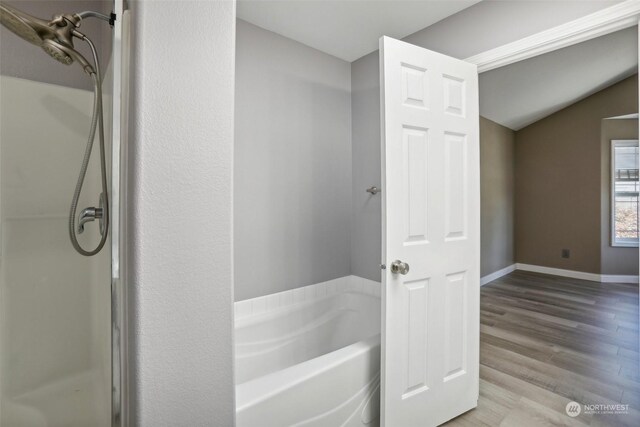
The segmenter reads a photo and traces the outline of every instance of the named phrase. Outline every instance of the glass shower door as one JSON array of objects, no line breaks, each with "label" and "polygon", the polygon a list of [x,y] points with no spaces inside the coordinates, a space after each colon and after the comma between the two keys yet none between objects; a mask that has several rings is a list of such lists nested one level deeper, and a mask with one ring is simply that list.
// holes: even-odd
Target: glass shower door
[{"label": "glass shower door", "polygon": [[[69,207],[83,157],[92,114],[93,98],[90,79],[77,64],[65,66],[54,61],[39,50],[2,28],[2,67],[0,75],[0,427],[107,426],[111,425],[111,259],[109,242],[95,257],[85,257],[76,252],[70,243],[68,228]],[[78,208],[97,206],[101,192],[98,144],[97,137]],[[32,6],[28,13],[49,18],[54,13],[75,12],[74,2],[51,2],[57,7],[66,3],[69,9],[54,12],[36,9],[48,2],[14,2],[16,7]],[[79,236],[83,247],[95,247],[100,238],[98,221],[86,224],[86,231]],[[112,74],[108,50],[102,57],[104,94],[109,95]],[[110,140],[110,95],[104,99],[107,145]],[[104,49],[110,42],[107,31],[99,46]],[[35,67],[45,71],[39,74],[24,72]],[[83,29],[88,35],[93,27],[88,25]]]}]

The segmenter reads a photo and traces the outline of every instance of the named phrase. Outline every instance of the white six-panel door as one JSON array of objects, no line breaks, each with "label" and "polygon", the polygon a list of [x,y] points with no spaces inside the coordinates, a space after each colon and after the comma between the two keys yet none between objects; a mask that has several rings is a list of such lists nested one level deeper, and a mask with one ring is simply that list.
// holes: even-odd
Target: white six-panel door
[{"label": "white six-panel door", "polygon": [[[380,41],[382,133],[383,219],[383,295],[381,424],[387,427],[419,427],[436,426],[476,406],[478,397],[479,371],[479,264],[480,248],[478,75],[477,66],[384,36]],[[396,259],[409,265],[408,274],[394,273],[391,266]]]}]

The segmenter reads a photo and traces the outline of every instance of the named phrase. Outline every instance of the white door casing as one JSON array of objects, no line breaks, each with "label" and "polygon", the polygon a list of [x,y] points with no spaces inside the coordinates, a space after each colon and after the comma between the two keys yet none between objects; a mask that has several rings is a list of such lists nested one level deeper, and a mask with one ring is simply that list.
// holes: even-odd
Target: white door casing
[{"label": "white door casing", "polygon": [[[479,377],[479,272],[480,243],[478,73],[475,65],[387,37],[380,39],[382,152],[383,259],[386,267],[382,275],[383,287],[381,425],[388,427],[424,427],[438,425],[477,406]],[[406,275],[391,272],[394,259],[409,264],[410,270]]]}]

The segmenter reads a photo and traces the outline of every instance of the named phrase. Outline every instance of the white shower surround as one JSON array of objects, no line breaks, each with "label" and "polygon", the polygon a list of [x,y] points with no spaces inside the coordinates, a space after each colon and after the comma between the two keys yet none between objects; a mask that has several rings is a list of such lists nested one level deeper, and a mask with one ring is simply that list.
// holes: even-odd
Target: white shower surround
[{"label": "white shower surround", "polygon": [[329,281],[235,303],[236,355],[236,400],[237,426],[327,425],[354,426],[377,425],[379,416],[380,322],[380,283],[355,276],[347,276]]},{"label": "white shower surround", "polygon": [[[93,94],[89,91],[2,75],[0,79],[0,139],[2,143],[0,169],[0,258],[0,426],[35,427],[51,425],[104,427],[110,425],[111,364],[109,250],[104,250],[96,257],[80,257],[73,249],[68,239],[67,219],[69,198],[77,177],[77,173],[88,131]],[[99,162],[94,150],[79,206],[93,205],[100,191]],[[110,123],[111,109],[110,83],[114,75],[110,62],[104,69],[103,95],[106,123]],[[100,238],[96,228],[88,227],[82,241],[89,246]],[[109,151],[111,136],[107,126],[105,140]]]}]

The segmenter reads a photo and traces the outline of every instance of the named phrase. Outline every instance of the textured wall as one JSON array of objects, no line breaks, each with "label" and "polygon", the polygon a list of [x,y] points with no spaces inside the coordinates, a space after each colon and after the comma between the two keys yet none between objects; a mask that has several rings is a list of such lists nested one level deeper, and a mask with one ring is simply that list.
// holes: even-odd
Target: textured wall
[{"label": "textured wall", "polygon": [[628,247],[611,247],[611,140],[618,139],[638,139],[638,119],[628,120],[602,120],[601,145],[601,273],[619,275],[638,275],[639,264],[638,259],[638,248]]},{"label": "textured wall", "polygon": [[[29,43],[18,37],[0,25],[0,74],[64,86],[93,90],[91,80],[77,63],[67,66],[54,60],[38,47]],[[47,20],[60,13],[73,13],[88,10],[94,10],[108,15],[113,9],[113,0],[8,0],[6,3],[33,16]],[[97,48],[103,73],[111,55],[112,33],[111,28],[107,22],[92,18],[83,21],[80,30],[92,40]],[[86,43],[76,39],[74,42],[77,49],[91,62],[91,52]]]},{"label": "textured wall", "polygon": [[510,129],[482,117],[480,121],[481,202],[481,277],[515,264],[514,246],[514,172],[515,132]]},{"label": "textured wall", "polygon": [[346,62],[240,20],[237,24],[235,156],[234,160],[235,294],[237,301],[325,281],[350,274],[351,148],[350,65]]},{"label": "textured wall", "polygon": [[[128,230],[129,275],[127,284],[130,312],[129,326],[131,339],[129,353],[131,426],[233,426],[234,422],[232,213],[235,5],[233,1],[208,0],[171,2],[137,1],[129,3],[132,9],[132,43],[131,86],[133,90],[130,111],[129,171]],[[166,31],[168,23],[181,31]]]},{"label": "textured wall", "polygon": [[[633,76],[516,132],[516,262],[593,273],[601,272],[601,164],[601,122],[603,118],[637,112],[637,76]],[[571,249],[571,257],[567,259],[560,257],[562,248]]]}]

